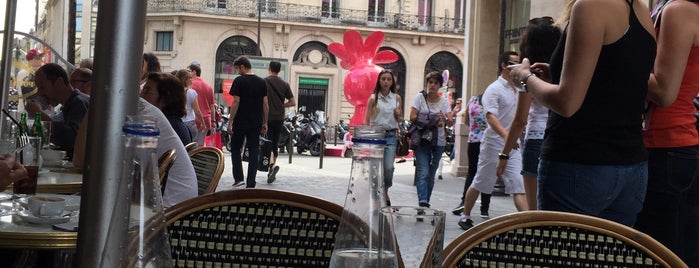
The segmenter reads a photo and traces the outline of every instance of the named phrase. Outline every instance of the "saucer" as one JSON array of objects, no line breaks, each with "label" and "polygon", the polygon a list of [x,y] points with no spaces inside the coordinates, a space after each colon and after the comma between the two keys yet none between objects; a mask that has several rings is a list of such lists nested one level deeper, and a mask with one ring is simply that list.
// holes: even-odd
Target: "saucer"
[{"label": "saucer", "polygon": [[[66,201],[65,211],[75,211],[79,210],[80,206],[80,198],[79,196],[75,196],[69,195],[71,196],[56,194],[51,194],[41,193],[43,194],[38,194],[35,196],[57,197],[65,199]],[[28,204],[28,197],[30,196],[26,196],[17,199],[18,202],[23,208],[28,209],[29,205]]]},{"label": "saucer", "polygon": [[29,211],[25,210],[17,213],[18,216],[23,220],[30,223],[39,224],[55,224],[64,223],[70,221],[71,215],[70,213],[63,212],[61,215],[48,217],[38,217],[32,214]]}]

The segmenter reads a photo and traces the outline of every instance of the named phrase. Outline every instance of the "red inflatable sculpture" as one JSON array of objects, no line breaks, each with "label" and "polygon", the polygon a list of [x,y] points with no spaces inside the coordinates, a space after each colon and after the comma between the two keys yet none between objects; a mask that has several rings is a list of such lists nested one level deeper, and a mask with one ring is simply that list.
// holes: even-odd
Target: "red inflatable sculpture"
[{"label": "red inflatable sculpture", "polygon": [[328,50],[341,60],[341,67],[349,71],[345,77],[344,82],[344,94],[347,101],[355,107],[355,112],[350,121],[350,126],[362,125],[365,117],[367,103],[374,89],[377,79],[378,73],[383,69],[378,64],[386,64],[394,62],[398,60],[397,54],[390,50],[378,51],[379,47],[384,39],[384,33],[380,31],[372,32],[364,41],[358,31],[350,30],[343,35],[343,44],[337,42],[329,44]]}]

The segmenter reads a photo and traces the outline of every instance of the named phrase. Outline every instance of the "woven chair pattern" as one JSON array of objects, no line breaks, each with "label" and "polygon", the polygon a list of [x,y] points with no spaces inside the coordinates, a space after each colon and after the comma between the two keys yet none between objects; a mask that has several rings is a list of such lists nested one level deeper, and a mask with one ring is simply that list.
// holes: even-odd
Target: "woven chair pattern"
[{"label": "woven chair pattern", "polygon": [[300,207],[278,203],[256,202],[217,206],[197,211],[173,221],[168,227],[171,238],[172,256],[175,267],[328,267],[334,244],[335,236],[339,221],[320,212]]},{"label": "woven chair pattern", "polygon": [[533,267],[662,267],[660,264],[643,252],[630,245],[624,243],[618,239],[590,231],[569,227],[559,227],[545,226],[547,227],[524,228],[497,235],[481,243],[468,252],[459,262],[458,267],[497,267],[514,264]]},{"label": "woven chair pattern", "polygon": [[224,160],[222,152],[218,149],[213,147],[201,147],[189,152],[190,159],[193,165],[197,177],[198,187],[198,195],[215,192],[219,181],[224,169]]},{"label": "woven chair pattern", "polygon": [[160,180],[161,192],[165,193],[164,192],[167,182],[168,175],[171,168],[176,160],[175,149],[170,149],[161,155],[158,160],[159,180]]},{"label": "woven chair pattern", "polygon": [[563,212],[545,211],[527,211],[509,214],[481,223],[461,234],[446,247],[443,265],[447,267],[673,267],[687,267],[675,254],[651,237],[629,227],[603,219],[590,216]]}]

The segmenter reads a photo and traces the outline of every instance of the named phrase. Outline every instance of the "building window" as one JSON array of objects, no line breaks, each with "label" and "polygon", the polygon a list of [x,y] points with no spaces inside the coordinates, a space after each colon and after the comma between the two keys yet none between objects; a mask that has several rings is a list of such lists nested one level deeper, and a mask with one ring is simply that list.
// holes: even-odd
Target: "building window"
[{"label": "building window", "polygon": [[173,43],[173,32],[171,31],[163,31],[161,32],[156,32],[156,51],[172,51]]},{"label": "building window", "polygon": [[463,28],[465,24],[464,23],[465,5],[465,0],[457,0],[455,1],[454,14],[455,22],[454,24],[457,29],[459,29]]},{"label": "building window", "polygon": [[419,24],[423,27],[427,27],[431,26],[432,4],[432,0],[419,0],[418,7],[418,20]]},{"label": "building window", "polygon": [[339,0],[322,0],[322,17],[329,18],[329,17],[334,18],[339,18],[340,15],[339,10]]},{"label": "building window", "polygon": [[275,0],[264,0],[259,3],[263,6],[261,6],[261,10],[263,13],[267,13],[267,15],[276,13],[277,5],[277,1]]},{"label": "building window", "polygon": [[368,11],[368,17],[369,21],[376,22],[384,22],[385,20],[385,0],[369,0]]}]

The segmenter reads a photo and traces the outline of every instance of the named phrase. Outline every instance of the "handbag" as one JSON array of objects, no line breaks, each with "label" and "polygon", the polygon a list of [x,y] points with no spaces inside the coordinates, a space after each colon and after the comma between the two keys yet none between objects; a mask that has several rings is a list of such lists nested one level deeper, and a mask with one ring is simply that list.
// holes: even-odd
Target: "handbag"
[{"label": "handbag", "polygon": [[219,149],[220,150],[222,150],[222,145],[221,132],[214,129],[214,131],[209,135],[205,137],[204,145],[210,147],[215,147]]},{"label": "handbag", "polygon": [[402,132],[404,131],[399,131],[401,132],[398,137],[397,140],[396,151],[395,155],[401,157],[405,156],[409,154],[410,145],[408,139],[408,137]]},{"label": "handbag", "polygon": [[[269,171],[270,157],[272,149],[272,145],[271,141],[264,136],[259,136],[259,148],[258,161],[258,166],[257,171]],[[247,146],[244,147],[241,159],[243,161],[250,162],[249,154],[249,150]]]}]

